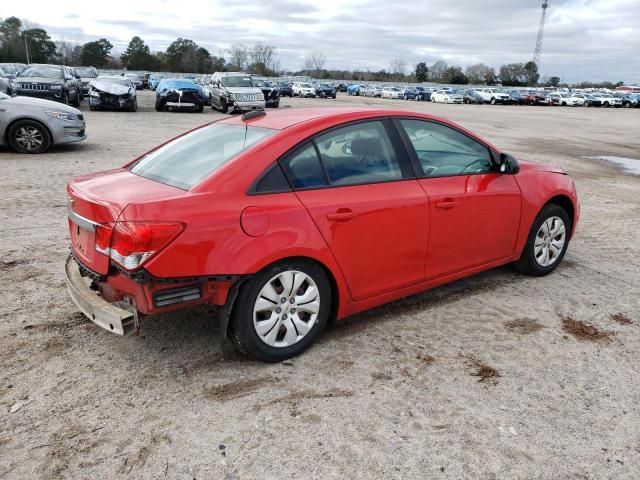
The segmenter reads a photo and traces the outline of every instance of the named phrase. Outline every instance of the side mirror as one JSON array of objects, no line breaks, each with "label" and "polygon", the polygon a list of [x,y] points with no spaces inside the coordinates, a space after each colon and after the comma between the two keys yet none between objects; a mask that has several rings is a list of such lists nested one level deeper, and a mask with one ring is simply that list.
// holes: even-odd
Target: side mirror
[{"label": "side mirror", "polygon": [[499,158],[498,167],[500,173],[511,174],[515,174],[519,172],[520,167],[518,161],[512,156],[506,153],[501,153]]}]

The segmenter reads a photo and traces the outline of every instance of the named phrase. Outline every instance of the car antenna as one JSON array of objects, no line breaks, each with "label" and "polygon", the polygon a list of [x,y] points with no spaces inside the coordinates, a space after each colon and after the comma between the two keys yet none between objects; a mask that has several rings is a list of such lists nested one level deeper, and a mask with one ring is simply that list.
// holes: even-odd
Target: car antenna
[{"label": "car antenna", "polygon": [[251,120],[251,119],[263,116],[267,115],[266,114],[266,112],[262,110],[253,110],[242,114],[242,120],[245,121]]}]

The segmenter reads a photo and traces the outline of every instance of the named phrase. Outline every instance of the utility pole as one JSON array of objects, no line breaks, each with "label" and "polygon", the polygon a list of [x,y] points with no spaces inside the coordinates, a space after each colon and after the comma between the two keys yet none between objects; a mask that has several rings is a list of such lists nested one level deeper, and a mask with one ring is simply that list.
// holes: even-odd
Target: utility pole
[{"label": "utility pole", "polygon": [[30,64],[29,53],[28,45],[27,40],[27,35],[26,35],[23,33],[25,45],[26,54],[27,64]]},{"label": "utility pole", "polygon": [[538,68],[538,72],[540,72],[540,65],[542,50],[544,34],[544,29],[546,18],[546,13],[549,6],[549,0],[544,0],[544,3],[542,5],[542,13],[540,21],[538,35],[533,57],[533,61]]}]

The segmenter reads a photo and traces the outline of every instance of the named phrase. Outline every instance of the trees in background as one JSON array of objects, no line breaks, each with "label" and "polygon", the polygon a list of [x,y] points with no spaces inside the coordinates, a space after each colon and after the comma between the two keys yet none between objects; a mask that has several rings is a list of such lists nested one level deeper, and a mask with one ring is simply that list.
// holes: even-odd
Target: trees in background
[{"label": "trees in background", "polygon": [[138,36],[134,36],[129,43],[126,50],[120,57],[122,64],[127,68],[131,70],[141,70],[152,69],[156,64],[156,58],[151,54],[149,46]]},{"label": "trees in background", "polygon": [[[0,62],[12,62],[27,63],[27,49],[30,63],[58,63],[72,66],[81,65],[103,68],[198,73],[238,70],[266,76],[281,74],[276,46],[259,43],[252,46],[233,44],[226,52],[226,57],[212,55],[209,51],[192,40],[180,37],[173,41],[165,51],[152,52],[142,38],[135,35],[121,55],[111,53],[114,47],[108,39],[104,38],[82,44],[63,40],[53,42],[47,32],[15,17],[0,18]],[[483,63],[469,65],[463,70],[460,66],[448,65],[446,61],[439,60],[429,67],[426,62],[419,62],[413,71],[406,75],[407,65],[405,59],[399,55],[391,61],[389,71],[383,69],[378,71],[329,70],[325,68],[327,57],[322,51],[312,51],[305,56],[302,69],[294,74],[312,76],[316,78],[355,81],[427,82],[457,84],[491,84],[501,83],[505,86],[530,86],[543,85],[555,87],[561,85],[561,78],[554,76],[542,80],[535,62],[503,64],[498,71]],[[614,88],[623,82],[582,82],[579,87]]]},{"label": "trees in background", "polygon": [[102,38],[99,40],[86,43],[80,48],[79,64],[85,66],[93,66],[98,68],[102,68],[108,65],[110,58],[110,53],[113,47],[113,46],[106,38]]},{"label": "trees in background", "polygon": [[308,53],[305,57],[302,70],[308,73],[306,75],[311,75],[317,78],[321,78],[325,66],[326,60],[326,56],[323,52],[319,51],[315,51]]},{"label": "trees in background", "polygon": [[429,73],[429,81],[436,82],[443,82],[445,73],[449,65],[443,60],[439,60],[433,64],[430,68]]},{"label": "trees in background", "polygon": [[429,71],[427,66],[425,62],[419,62],[416,66],[415,73],[416,81],[422,83],[422,82],[426,82],[428,79],[428,75]]},{"label": "trees in background", "polygon": [[463,73],[462,68],[457,66],[451,66],[446,69],[443,75],[443,83],[450,84],[455,84],[464,85],[469,83],[467,76]]}]

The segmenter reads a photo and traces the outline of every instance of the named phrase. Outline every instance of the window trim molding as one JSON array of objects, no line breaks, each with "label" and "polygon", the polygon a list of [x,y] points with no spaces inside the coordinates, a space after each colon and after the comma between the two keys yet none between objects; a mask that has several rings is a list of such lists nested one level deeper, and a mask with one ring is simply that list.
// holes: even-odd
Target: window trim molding
[{"label": "window trim molding", "polygon": [[[293,191],[301,191],[353,187],[388,183],[412,180],[417,178],[415,169],[411,163],[410,155],[402,141],[394,125],[392,125],[391,117],[384,116],[356,120],[335,125],[315,133],[306,138],[279,157],[276,161],[281,164],[282,169]],[[402,174],[401,178],[373,182],[361,183],[354,183],[338,185],[331,184],[326,167],[318,148],[316,139],[333,131],[339,129],[363,123],[370,123],[377,122],[382,125],[389,139],[392,148],[397,158],[399,168]],[[291,155],[295,155],[299,149],[305,148],[308,142],[313,146],[318,160],[324,173],[327,184],[323,186],[303,187],[295,187],[293,180],[281,163]]]}]

